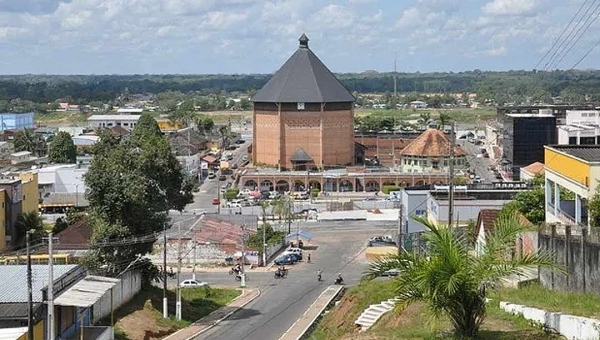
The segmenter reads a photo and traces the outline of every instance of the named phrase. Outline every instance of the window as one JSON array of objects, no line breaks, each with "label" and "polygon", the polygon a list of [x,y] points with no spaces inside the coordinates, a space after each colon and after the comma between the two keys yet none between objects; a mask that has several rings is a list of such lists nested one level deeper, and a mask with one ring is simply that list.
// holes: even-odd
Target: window
[{"label": "window", "polygon": [[297,109],[300,110],[305,110],[305,103],[299,103],[301,102],[297,103]]},{"label": "window", "polygon": [[123,126],[128,126],[130,124],[126,123],[123,123]]}]

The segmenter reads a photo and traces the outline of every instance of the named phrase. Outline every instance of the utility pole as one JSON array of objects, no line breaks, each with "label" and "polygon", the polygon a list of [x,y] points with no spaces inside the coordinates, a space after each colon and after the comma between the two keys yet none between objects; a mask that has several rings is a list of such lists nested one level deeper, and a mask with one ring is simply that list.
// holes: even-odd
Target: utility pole
[{"label": "utility pole", "polygon": [[177,286],[176,309],[176,318],[177,320],[181,320],[182,316],[181,315],[181,295],[180,278],[182,261],[181,252],[181,223],[179,223],[178,228],[178,254],[177,258],[178,262],[177,266]]},{"label": "utility pole", "polygon": [[242,252],[241,261],[241,272],[242,270],[241,279],[241,287],[245,287],[245,281],[246,277],[245,270],[245,226],[243,223],[241,226],[242,231],[241,240],[241,254]]},{"label": "utility pole", "polygon": [[32,285],[32,268],[31,264],[30,243],[30,231],[27,231],[26,236],[26,242],[27,264],[27,278],[28,300],[28,340],[34,340],[33,327],[33,308]]},{"label": "utility pole", "polygon": [[196,278],[196,256],[197,242],[194,234],[193,249],[193,279],[195,282]]},{"label": "utility pole", "polygon": [[262,227],[263,231],[263,252],[262,256],[263,266],[266,266],[267,264],[267,259],[266,250],[267,246],[266,241],[266,224],[264,220],[264,214],[263,216],[263,223]]},{"label": "utility pole", "polygon": [[220,180],[217,185],[218,199],[217,197],[218,202],[217,209],[217,214],[220,215],[221,201],[221,189],[219,185],[220,185]]},{"label": "utility pole", "polygon": [[168,318],[168,309],[167,286],[167,282],[168,278],[167,271],[167,223],[164,224],[163,237],[164,246],[163,253],[163,308],[163,318]]},{"label": "utility pole", "polygon": [[451,122],[450,142],[449,155],[449,180],[448,203],[448,226],[451,227],[453,223],[454,203],[454,157],[455,135],[455,123]]},{"label": "utility pole", "polygon": [[398,219],[398,255],[401,255],[403,247],[404,247],[403,242],[403,215],[403,205],[404,204],[400,203]]},{"label": "utility pole", "polygon": [[47,313],[48,325],[48,332],[50,340],[55,340],[54,312],[53,283],[54,280],[53,275],[53,234],[51,231],[48,235],[48,253],[49,251],[48,265],[49,279],[48,277],[47,299],[48,303],[47,307],[48,309]]},{"label": "utility pole", "polygon": [[393,103],[394,105],[393,109],[395,110],[396,109],[397,91],[397,74],[396,76],[397,71],[396,67],[397,61],[397,52],[395,52],[394,65],[394,99]]},{"label": "utility pole", "polygon": [[287,215],[288,221],[288,236],[291,232],[291,224],[292,216],[293,204],[291,199],[289,199],[288,202],[288,208],[289,210]]}]

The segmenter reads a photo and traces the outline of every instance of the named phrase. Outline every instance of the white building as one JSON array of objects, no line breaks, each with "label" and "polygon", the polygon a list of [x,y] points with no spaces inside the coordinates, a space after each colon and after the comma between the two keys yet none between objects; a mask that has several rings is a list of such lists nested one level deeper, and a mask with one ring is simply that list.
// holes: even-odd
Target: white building
[{"label": "white building", "polygon": [[38,174],[38,186],[42,199],[46,194],[53,193],[62,193],[77,194],[84,193],[87,188],[84,181],[84,176],[87,172],[87,168],[72,164],[60,164],[62,165],[57,165],[40,168],[35,170]]},{"label": "white building", "polygon": [[[429,128],[406,146],[400,153],[401,159],[401,171],[409,173],[427,173],[447,171],[450,161],[449,153],[450,145],[450,140],[441,130]],[[454,162],[457,171],[466,165],[466,154],[463,149],[455,145],[454,152]]]},{"label": "white building", "polygon": [[587,125],[600,125],[600,111],[596,110],[567,110],[565,120],[566,125],[578,124]]},{"label": "white building", "polygon": [[125,115],[141,115],[143,111],[143,109],[141,108],[136,108],[127,107],[123,108],[119,108],[117,111],[118,114]]},{"label": "white building", "polygon": [[596,110],[566,110],[565,125],[561,125],[557,127],[558,131],[558,144],[563,145],[591,145],[600,144],[600,111]]},{"label": "white building", "polygon": [[136,124],[140,117],[140,115],[93,115],[88,118],[88,122],[91,128],[110,128],[116,126],[120,126],[130,131],[134,128]]},{"label": "white building", "polygon": [[20,152],[14,153],[10,155],[11,160],[11,164],[15,165],[21,163],[30,161],[31,155],[32,153],[28,151],[22,151]]},{"label": "white building", "polygon": [[0,159],[5,160],[10,158],[11,150],[10,144],[7,142],[0,142]]},{"label": "white building", "polygon": [[91,146],[95,144],[100,138],[99,136],[91,135],[82,135],[78,136],[72,137],[73,142],[76,147]]}]

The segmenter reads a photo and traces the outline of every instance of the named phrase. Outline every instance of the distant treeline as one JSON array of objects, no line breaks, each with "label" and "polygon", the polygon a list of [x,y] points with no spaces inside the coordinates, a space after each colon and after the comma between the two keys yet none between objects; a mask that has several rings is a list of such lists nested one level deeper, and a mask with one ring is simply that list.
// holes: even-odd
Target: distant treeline
[{"label": "distant treeline", "polygon": [[[168,91],[195,92],[210,94],[251,94],[265,84],[271,75],[75,75],[71,76],[37,75],[22,75],[0,76],[0,100],[7,101],[18,99],[41,103],[46,103],[62,99],[67,99],[74,103],[83,104],[98,101],[111,101],[125,92],[130,94],[143,93],[155,94]],[[499,104],[532,101],[551,102],[551,98],[560,97],[565,101],[571,102],[600,101],[600,71],[595,70],[585,71],[517,71],[495,72],[474,70],[467,72],[451,73],[397,73],[397,90],[400,94],[413,93],[477,93],[479,101],[488,100]],[[363,72],[341,74],[337,75],[350,91],[360,93],[391,93],[394,88],[394,73]]]}]

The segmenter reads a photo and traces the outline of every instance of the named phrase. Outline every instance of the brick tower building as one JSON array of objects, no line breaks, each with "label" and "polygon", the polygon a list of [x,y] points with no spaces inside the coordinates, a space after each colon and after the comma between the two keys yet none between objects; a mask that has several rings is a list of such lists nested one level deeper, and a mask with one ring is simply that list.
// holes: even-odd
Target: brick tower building
[{"label": "brick tower building", "polygon": [[254,122],[252,156],[255,165],[277,166],[286,169],[302,170],[352,164],[354,159],[354,97],[308,47],[308,38],[303,34],[299,40],[299,48],[284,64],[252,99],[253,103],[253,118]]}]

